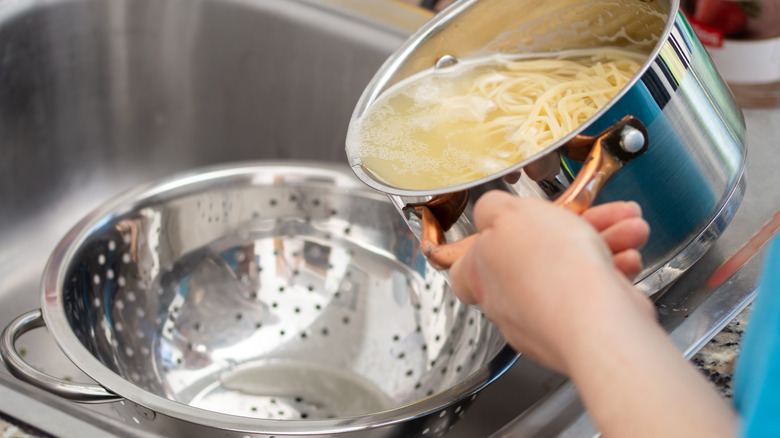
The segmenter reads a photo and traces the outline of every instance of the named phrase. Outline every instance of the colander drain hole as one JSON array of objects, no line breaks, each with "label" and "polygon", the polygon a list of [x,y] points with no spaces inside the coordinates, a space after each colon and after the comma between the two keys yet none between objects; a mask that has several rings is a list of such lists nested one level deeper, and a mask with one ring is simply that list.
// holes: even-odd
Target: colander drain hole
[{"label": "colander drain hole", "polygon": [[[126,319],[144,320],[147,312],[156,317],[158,331],[147,338],[149,347],[136,344],[132,347],[110,340],[117,353],[137,361],[151,355],[160,360],[157,378],[197,372],[200,360],[214,354],[222,346],[208,343],[209,336],[220,332],[225,324],[240,324],[245,331],[266,333],[247,337],[307,349],[316,348],[364,326],[366,321],[358,306],[364,290],[392,291],[397,301],[391,304],[407,306],[405,311],[416,314],[414,322],[384,335],[381,344],[395,343],[388,358],[396,357],[395,378],[406,381],[407,390],[413,386],[417,395],[433,396],[454,375],[471,371],[479,349],[460,349],[456,357],[449,339],[458,339],[459,346],[475,346],[482,333],[463,332],[464,328],[482,322],[481,316],[470,316],[467,308],[457,308],[458,302],[442,292],[442,284],[430,270],[388,270],[384,264],[378,276],[372,270],[384,263],[385,254],[373,254],[346,239],[333,242],[324,241],[322,231],[316,237],[289,235],[292,229],[284,228],[283,233],[270,238],[243,231],[231,236],[232,241],[253,242],[247,246],[205,248],[197,260],[214,260],[235,278],[235,288],[203,289],[191,284],[189,289],[176,289],[195,278],[190,265],[142,257],[158,248],[156,237],[134,257],[128,248],[121,248],[122,253],[91,254],[90,263],[101,268],[83,275],[82,284],[98,293],[113,288],[116,296],[92,295],[96,307],[106,306],[119,313],[106,329],[142,340],[145,334]],[[251,406],[252,416],[283,418],[333,418],[345,415],[302,407],[313,401],[305,396],[284,400],[274,399],[278,409],[266,409],[264,404],[242,404],[244,411]],[[194,319],[206,316],[188,299],[197,297],[217,299],[223,306],[220,320]],[[357,234],[358,228],[339,221],[335,226],[345,234]],[[290,195],[288,200],[306,205],[307,198]],[[165,307],[161,313],[149,305],[159,302]],[[300,218],[285,224],[302,225]],[[317,343],[318,335],[332,340]],[[153,377],[137,376],[152,383]],[[318,221],[306,228],[320,226]],[[336,209],[326,210],[337,215]],[[132,305],[139,297],[141,303]],[[343,238],[336,230],[337,239]]]}]

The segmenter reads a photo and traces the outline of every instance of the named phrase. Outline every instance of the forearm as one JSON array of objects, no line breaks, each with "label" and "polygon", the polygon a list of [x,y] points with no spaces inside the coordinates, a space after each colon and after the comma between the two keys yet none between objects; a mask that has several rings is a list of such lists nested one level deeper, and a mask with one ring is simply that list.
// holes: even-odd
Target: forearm
[{"label": "forearm", "polygon": [[[700,375],[684,359],[657,323],[651,303],[634,288],[628,278],[642,264],[637,249],[648,237],[648,226],[640,220],[641,210],[633,203],[609,204],[588,214],[589,223],[566,211],[532,198],[514,198],[501,192],[490,192],[482,196],[474,207],[475,221],[480,233],[469,251],[455,263],[450,271],[450,279],[457,296],[466,302],[479,304],[514,348],[543,365],[566,374],[574,381],[592,417],[604,435],[620,437],[733,436],[736,428],[735,415]],[[632,256],[627,264],[625,258],[615,259],[618,254]]]},{"label": "forearm", "polygon": [[730,407],[683,357],[660,326],[651,320],[628,313],[621,315],[611,315],[608,323],[593,324],[578,334],[580,338],[569,365],[569,373],[596,425],[605,436],[689,437],[693,436],[734,437],[736,429],[736,416]]}]

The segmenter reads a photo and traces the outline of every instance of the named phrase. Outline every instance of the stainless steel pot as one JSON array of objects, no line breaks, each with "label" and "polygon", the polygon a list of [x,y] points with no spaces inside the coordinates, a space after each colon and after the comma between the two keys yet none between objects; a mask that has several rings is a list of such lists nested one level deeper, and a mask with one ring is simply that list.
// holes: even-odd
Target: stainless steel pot
[{"label": "stainless steel pot", "polygon": [[[359,118],[385,90],[401,80],[428,68],[449,65],[457,60],[497,53],[512,54],[592,48],[606,45],[629,48],[648,55],[639,73],[612,101],[579,128],[548,149],[508,169],[470,183],[436,190],[415,191],[396,188],[381,182],[353,156],[349,162],[357,176],[370,187],[388,194],[415,234],[434,249],[439,243],[459,241],[475,232],[470,213],[474,202],[487,190],[498,189],[522,195],[556,199],[573,184],[579,165],[571,160],[573,146],[580,146],[583,137],[595,137],[628,116],[646,129],[647,150],[628,165],[599,194],[597,202],[628,198],[639,203],[651,228],[650,240],[642,252],[646,267],[636,285],[649,295],[662,289],[699,258],[729,222],[739,204],[744,190],[745,126],[740,109],[681,13],[677,0],[616,0],[594,1],[553,0],[548,1],[462,0],[452,5],[420,29],[384,63],[362,95],[351,120]],[[551,163],[558,165],[558,172],[539,180],[530,168]],[[443,203],[446,214],[424,212]],[[425,216],[433,216],[436,221],[424,220]]]},{"label": "stainless steel pot", "polygon": [[[1,358],[17,377],[65,398],[92,403],[120,401],[123,415],[147,431],[179,436],[207,435],[272,437],[333,436],[407,437],[444,435],[463,414],[480,390],[504,372],[517,358],[493,324],[477,309],[458,302],[441,274],[426,264],[415,239],[389,202],[357,181],[346,166],[293,162],[262,162],[193,171],[139,187],[106,203],[79,222],[56,247],[42,277],[42,309],[22,315],[5,329],[0,344]],[[16,339],[27,331],[45,324],[65,354],[99,385],[73,383],[44,374],[27,364],[14,347]]]}]

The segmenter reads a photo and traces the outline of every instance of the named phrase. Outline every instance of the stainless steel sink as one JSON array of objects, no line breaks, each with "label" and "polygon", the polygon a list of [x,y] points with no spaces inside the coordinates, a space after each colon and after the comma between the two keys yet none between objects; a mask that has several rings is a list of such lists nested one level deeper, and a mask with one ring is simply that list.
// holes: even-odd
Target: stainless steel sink
[{"label": "stainless steel sink", "polygon": [[[431,13],[386,1],[172,0],[109,1],[89,0],[39,2],[20,0],[0,3],[0,250],[0,325],[4,327],[17,315],[40,306],[39,276],[54,245],[74,223],[101,202],[141,182],[204,165],[252,159],[296,159],[345,163],[344,139],[349,117],[362,90],[383,61]],[[112,405],[81,405],[64,401],[17,381],[0,366],[0,411],[52,434],[60,434],[69,426],[103,435],[106,431],[122,435],[144,432],[113,415]],[[494,423],[494,430],[562,380],[528,362],[506,378],[514,393]],[[38,330],[22,337],[18,344],[27,359],[54,375],[79,380],[87,379],[58,349],[46,331]],[[54,415],[61,419],[55,422],[46,421]]]},{"label": "stainless steel sink", "polygon": [[[0,327],[23,312],[39,307],[39,279],[47,257],[60,237],[80,218],[102,202],[140,182],[200,166],[251,159],[303,159],[345,163],[344,140],[348,119],[362,90],[382,62],[430,14],[386,0],[8,0],[0,3]],[[736,217],[731,228],[698,265],[673,286],[657,295],[662,322],[687,355],[693,352],[753,296],[757,262],[717,289],[702,285],[714,269],[741,246],[780,205],[779,197],[764,203],[748,191],[745,199],[752,213]],[[523,358],[483,393],[447,437],[489,436],[507,425],[528,434],[591,434],[593,430],[565,379]],[[149,433],[115,415],[111,405],[84,405],[65,401],[16,380],[0,366],[0,412],[50,434],[70,436],[143,436]],[[76,380],[87,379],[59,350],[44,330],[24,335],[17,344],[28,360],[51,374]],[[749,137],[759,135],[759,142],[778,137],[779,113],[748,113]],[[763,161],[758,164],[766,187],[780,187],[780,182]],[[714,222],[702,238],[719,235],[726,223]]]}]

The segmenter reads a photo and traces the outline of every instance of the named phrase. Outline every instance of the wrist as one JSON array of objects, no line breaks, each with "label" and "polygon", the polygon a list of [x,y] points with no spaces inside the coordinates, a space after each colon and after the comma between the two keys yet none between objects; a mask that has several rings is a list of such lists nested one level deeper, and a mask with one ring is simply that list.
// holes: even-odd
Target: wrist
[{"label": "wrist", "polygon": [[580,375],[594,372],[593,368],[606,369],[618,354],[637,354],[632,350],[649,338],[666,338],[666,334],[658,324],[655,313],[655,309],[651,302],[626,281],[615,281],[608,284],[583,302],[578,303],[579,308],[569,314],[574,315],[569,325],[569,331],[561,341],[564,363],[564,372],[575,381]]},{"label": "wrist", "polygon": [[596,425],[605,436],[681,436],[733,436],[736,421],[734,413],[706,381],[683,357],[681,353],[669,339],[667,334],[643,305],[608,304],[604,306],[603,319],[578,334],[567,358],[567,372]]}]

